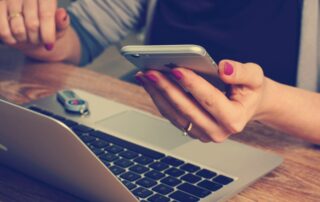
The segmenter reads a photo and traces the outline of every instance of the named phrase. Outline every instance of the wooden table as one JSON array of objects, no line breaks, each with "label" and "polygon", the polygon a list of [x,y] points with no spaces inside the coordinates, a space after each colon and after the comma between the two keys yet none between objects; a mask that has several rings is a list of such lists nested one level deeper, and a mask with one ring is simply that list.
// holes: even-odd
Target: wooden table
[{"label": "wooden table", "polygon": [[[50,95],[63,88],[77,88],[139,108],[150,112],[159,115],[155,107],[143,89],[137,86],[129,84],[95,72],[85,69],[63,64],[47,64],[31,62],[25,62],[24,57],[16,53],[4,52],[0,50],[0,98],[5,99],[20,104],[46,96]],[[299,202],[306,201],[320,201],[320,149],[301,140],[293,138],[258,124],[254,123],[249,125],[243,133],[232,138],[249,145],[276,153],[284,157],[284,163],[278,168],[271,173],[261,179],[230,200],[234,202],[241,201],[295,201]],[[76,197],[38,181],[6,167],[0,165],[0,201],[80,201]]]}]

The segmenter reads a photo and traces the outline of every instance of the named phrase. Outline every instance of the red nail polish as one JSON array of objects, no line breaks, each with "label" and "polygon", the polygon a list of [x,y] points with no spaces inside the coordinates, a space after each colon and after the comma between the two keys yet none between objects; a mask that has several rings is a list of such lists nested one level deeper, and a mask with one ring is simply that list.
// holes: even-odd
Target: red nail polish
[{"label": "red nail polish", "polygon": [[157,83],[158,81],[158,79],[155,75],[151,74],[145,74],[145,77],[149,80],[154,83]]},{"label": "red nail polish", "polygon": [[139,76],[135,76],[135,79],[141,84],[139,85],[144,85],[144,83],[143,79]]},{"label": "red nail polish", "polygon": [[178,70],[172,70],[171,73],[177,80],[181,80],[183,78],[183,74]]},{"label": "red nail polish", "polygon": [[54,46],[54,44],[45,44],[45,48],[49,51],[53,50]]},{"label": "red nail polish", "polygon": [[233,66],[229,63],[227,62],[225,62],[224,67],[224,74],[229,76],[233,74],[234,70]]}]

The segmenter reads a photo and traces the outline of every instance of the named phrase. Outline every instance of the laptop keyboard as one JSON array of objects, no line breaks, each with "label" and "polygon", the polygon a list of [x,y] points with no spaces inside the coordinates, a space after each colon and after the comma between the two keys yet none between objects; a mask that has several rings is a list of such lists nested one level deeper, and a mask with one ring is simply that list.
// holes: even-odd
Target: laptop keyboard
[{"label": "laptop keyboard", "polygon": [[186,202],[198,201],[205,198],[233,182],[233,178],[201,167],[147,148],[135,144],[105,133],[77,123],[73,121],[34,106],[30,106],[29,109],[51,117],[62,122],[73,130],[80,138],[99,158],[109,169],[112,173],[118,177],[121,181],[140,201],[159,202],[177,201]]}]

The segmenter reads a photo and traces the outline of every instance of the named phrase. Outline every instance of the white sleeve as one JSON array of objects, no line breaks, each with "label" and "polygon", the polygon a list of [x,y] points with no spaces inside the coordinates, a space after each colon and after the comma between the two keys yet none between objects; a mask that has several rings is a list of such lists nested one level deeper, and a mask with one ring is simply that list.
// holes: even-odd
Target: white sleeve
[{"label": "white sleeve", "polygon": [[99,42],[102,46],[107,47],[109,44],[117,42],[127,35],[132,31],[135,30],[144,23],[145,19],[146,12],[147,6],[147,0],[79,0],[71,4],[68,11],[75,15],[80,24]]}]

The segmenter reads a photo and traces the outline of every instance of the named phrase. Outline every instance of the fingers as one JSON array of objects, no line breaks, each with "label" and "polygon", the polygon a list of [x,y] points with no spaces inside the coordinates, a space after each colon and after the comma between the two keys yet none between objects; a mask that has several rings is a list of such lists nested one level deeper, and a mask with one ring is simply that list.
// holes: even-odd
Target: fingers
[{"label": "fingers", "polygon": [[42,41],[45,45],[45,46],[48,50],[52,50],[53,49],[56,38],[56,33],[55,18],[55,14],[57,6],[57,1],[55,0],[48,0],[42,1],[44,0],[40,0],[38,1],[39,9],[40,29],[40,33]]},{"label": "fingers", "polygon": [[259,65],[252,63],[248,63],[244,64],[237,62],[229,60],[224,60],[220,62],[219,67],[219,74],[221,79],[226,83],[236,85],[243,85],[249,88],[257,88],[261,86],[263,82],[264,77],[262,69]]},{"label": "fingers", "polygon": [[[205,111],[179,87],[160,73],[156,71],[150,71],[145,74],[145,76],[150,82],[148,84],[143,86],[152,86],[157,90],[153,92],[148,91],[151,96],[154,96],[154,94],[159,94],[166,98],[167,102],[181,115],[195,126],[202,130],[197,134],[197,138],[204,136],[211,140],[216,142],[220,142],[224,140],[228,135],[224,130],[217,125],[213,117],[212,117]],[[174,122],[175,117],[165,117]]]},{"label": "fingers", "polygon": [[[178,128],[183,130],[191,122],[184,117],[176,110],[174,108],[168,101],[165,97],[162,96],[149,80],[143,77],[143,73],[141,73],[141,72],[136,75],[136,79],[140,81],[140,83],[144,86],[146,90],[150,95],[152,99],[162,115],[166,118],[174,125]],[[203,142],[209,142],[212,140],[211,139],[207,137],[202,133],[198,127],[194,126],[191,131],[187,132],[191,138],[196,138]]]},{"label": "fingers", "polygon": [[212,115],[220,118],[217,120],[220,124],[224,123],[220,120],[225,120],[229,119],[228,114],[235,113],[234,105],[225,95],[225,94],[220,91],[216,88],[210,83],[192,71],[184,68],[177,68],[172,70],[172,74],[176,79],[179,84],[189,92],[192,94],[192,95],[202,107]]},{"label": "fingers", "polygon": [[23,43],[27,41],[27,37],[26,30],[22,13],[22,0],[11,0],[9,1],[8,1],[7,5],[9,20],[11,31],[13,35],[18,42]]},{"label": "fingers", "polygon": [[[189,91],[201,106],[215,118],[220,127],[222,127],[226,130],[228,134],[234,134],[242,131],[246,124],[248,120],[245,108],[242,103],[237,100],[230,99],[224,94],[204,79],[190,70],[182,68],[175,68],[172,72],[176,79],[179,84]],[[233,91],[238,88],[232,88],[232,92]]]},{"label": "fingers", "polygon": [[33,45],[38,45],[40,42],[41,41],[39,37],[40,25],[38,14],[38,1],[36,0],[24,0],[23,12],[24,14],[25,24],[27,31],[28,38],[30,43],[35,44]]},{"label": "fingers", "polygon": [[12,35],[10,25],[9,26],[7,7],[6,1],[0,1],[0,40],[9,45],[14,45],[16,42],[15,38]]},{"label": "fingers", "polygon": [[57,9],[55,16],[56,26],[57,31],[60,32],[65,30],[69,27],[70,23],[70,20],[66,10],[64,8],[61,8]]}]

